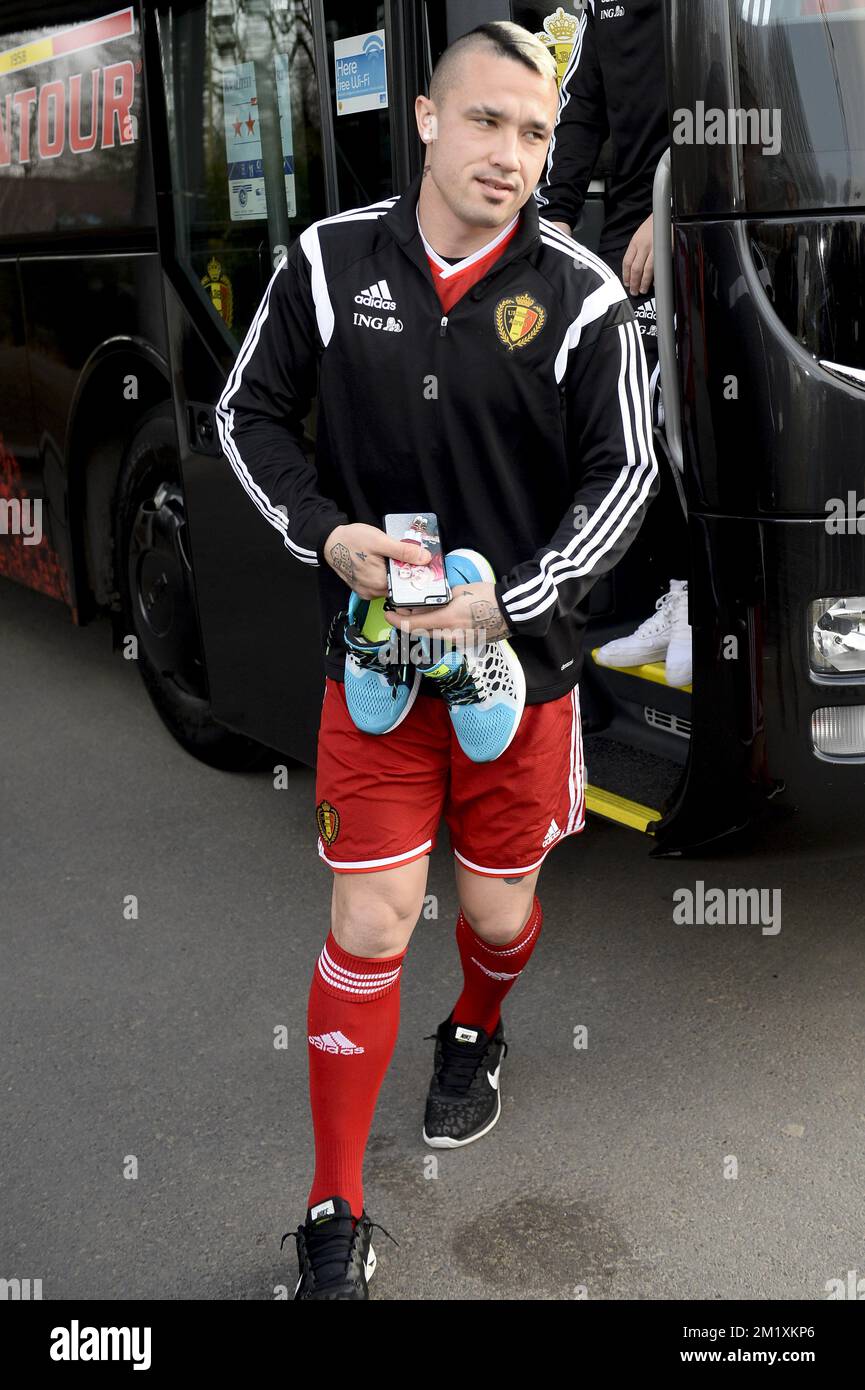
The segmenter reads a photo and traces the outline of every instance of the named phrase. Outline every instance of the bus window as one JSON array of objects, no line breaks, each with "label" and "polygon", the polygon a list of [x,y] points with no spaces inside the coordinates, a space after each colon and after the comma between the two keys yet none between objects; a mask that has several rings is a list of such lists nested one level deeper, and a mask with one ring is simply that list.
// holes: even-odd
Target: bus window
[{"label": "bus window", "polygon": [[741,142],[746,203],[751,214],[826,207],[852,207],[865,205],[865,0],[737,0],[734,40],[738,78],[738,107],[754,125]]},{"label": "bus window", "polygon": [[398,183],[392,157],[390,100],[392,95],[387,86],[388,57],[385,40],[385,5],[374,0],[325,0],[323,7],[328,67],[328,88],[333,124],[339,209],[368,204],[394,195]]},{"label": "bus window", "polygon": [[317,81],[315,69],[310,0],[262,0],[243,9],[224,0],[195,0],[188,4],[162,5],[160,19],[165,69],[178,258],[235,350],[244,339],[281,249],[326,212]]},{"label": "bus window", "polygon": [[106,14],[111,5],[97,6],[84,0],[76,4],[50,7],[37,15],[29,6],[26,20],[16,22],[17,6],[11,8],[0,35],[0,237],[71,232],[92,232],[137,226],[152,220],[149,158],[142,140],[145,127],[139,38],[132,5]]}]

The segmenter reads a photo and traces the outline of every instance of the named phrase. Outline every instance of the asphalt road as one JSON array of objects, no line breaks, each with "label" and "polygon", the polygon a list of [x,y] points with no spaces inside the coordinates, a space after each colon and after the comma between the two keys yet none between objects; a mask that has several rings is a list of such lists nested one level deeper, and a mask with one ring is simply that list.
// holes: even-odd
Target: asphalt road
[{"label": "asphalt road", "polygon": [[[494,1132],[464,1151],[432,1153],[421,1142],[421,1126],[433,1044],[423,1040],[449,1011],[459,989],[455,896],[446,831],[431,864],[428,892],[438,895],[439,918],[419,921],[403,973],[401,1037],[379,1101],[366,1167],[366,1208],[400,1243],[373,1232],[380,1264],[371,1288],[375,1299],[720,1299],[826,1299],[826,1281],[864,1272],[865,1102],[862,1061],[865,948],[862,859],[762,864],[754,859],[652,862],[638,834],[591,819],[587,830],[550,854],[539,884],[546,917],[538,950],[504,1009],[511,1049],[502,1069],[503,1115]],[[266,774],[230,776],[198,764],[174,745],[151,709],[133,665],[111,654],[107,623],[76,631],[61,605],[0,580],[0,1010],[2,1078],[0,1276],[43,1279],[43,1298],[268,1299],[297,1279],[292,1240],[280,1256],[279,1237],[303,1218],[312,1154],[306,1083],[305,1011],[310,976],[329,923],[330,872],[315,853],[313,772],[294,770],[284,791]],[[766,935],[759,925],[687,926],[673,922],[673,892],[695,884],[781,890],[782,930]],[[588,1047],[573,1047],[578,1026],[588,1028]]]}]

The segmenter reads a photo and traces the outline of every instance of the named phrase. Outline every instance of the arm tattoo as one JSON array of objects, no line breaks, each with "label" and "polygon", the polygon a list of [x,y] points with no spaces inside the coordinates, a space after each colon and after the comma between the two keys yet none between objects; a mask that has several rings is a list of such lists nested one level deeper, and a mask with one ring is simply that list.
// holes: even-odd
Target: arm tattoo
[{"label": "arm tattoo", "polygon": [[511,878],[506,878],[503,880],[505,884],[511,885],[515,885],[520,883],[523,881],[523,877],[513,877]]},{"label": "arm tattoo", "polygon": [[474,601],[471,605],[472,622],[474,628],[483,628],[488,640],[499,640],[508,636],[510,631],[507,622],[496,604],[483,601]]},{"label": "arm tattoo", "polygon": [[362,551],[355,552],[359,559],[366,560],[368,555]]},{"label": "arm tattoo", "polygon": [[344,544],[337,543],[332,547],[330,562],[332,567],[350,581],[354,581],[354,568],[350,552]]}]

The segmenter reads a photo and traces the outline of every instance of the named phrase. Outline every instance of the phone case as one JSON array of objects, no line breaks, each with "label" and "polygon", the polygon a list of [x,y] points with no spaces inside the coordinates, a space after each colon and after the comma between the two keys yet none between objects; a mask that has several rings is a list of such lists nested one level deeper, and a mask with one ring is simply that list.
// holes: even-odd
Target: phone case
[{"label": "phone case", "polygon": [[432,558],[429,564],[416,566],[388,559],[388,597],[392,607],[408,607],[447,604],[451,598],[451,591],[446,577],[443,552],[437,517],[433,512],[389,514],[384,517],[384,528],[387,534],[397,540],[411,542],[430,551]]}]

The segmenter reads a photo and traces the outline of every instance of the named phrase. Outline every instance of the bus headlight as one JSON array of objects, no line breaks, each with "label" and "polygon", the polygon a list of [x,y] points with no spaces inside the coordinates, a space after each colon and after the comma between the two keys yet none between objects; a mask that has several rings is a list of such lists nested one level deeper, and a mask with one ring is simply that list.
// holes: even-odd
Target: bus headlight
[{"label": "bus headlight", "polygon": [[816,675],[833,675],[839,673],[851,673],[865,676],[865,597],[821,598],[809,605],[810,661],[812,672]]},{"label": "bus headlight", "polygon": [[865,705],[849,705],[838,707],[827,707],[816,710],[812,715],[812,740],[815,751],[822,756],[832,759],[860,759],[865,757]]}]

